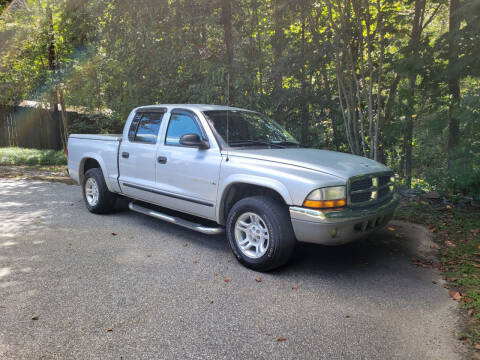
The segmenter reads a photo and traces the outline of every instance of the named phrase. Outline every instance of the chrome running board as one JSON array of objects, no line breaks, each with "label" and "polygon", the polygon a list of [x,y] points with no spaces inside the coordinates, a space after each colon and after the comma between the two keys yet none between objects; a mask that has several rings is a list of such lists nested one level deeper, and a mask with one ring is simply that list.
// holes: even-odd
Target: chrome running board
[{"label": "chrome running board", "polygon": [[210,227],[206,226],[186,220],[182,218],[169,215],[147,208],[134,203],[135,202],[130,202],[129,205],[130,210],[162,220],[171,223],[205,234],[210,235],[214,235],[224,233],[224,227]]}]

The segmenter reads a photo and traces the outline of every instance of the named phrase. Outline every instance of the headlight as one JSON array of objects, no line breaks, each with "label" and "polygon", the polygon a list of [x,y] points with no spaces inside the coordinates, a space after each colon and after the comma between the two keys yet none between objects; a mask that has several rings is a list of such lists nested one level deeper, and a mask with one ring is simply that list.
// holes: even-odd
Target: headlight
[{"label": "headlight", "polygon": [[346,186],[336,186],[334,187],[329,187],[317,189],[313,191],[308,195],[303,204],[304,207],[314,208],[321,209],[327,209],[340,208],[346,205]]}]

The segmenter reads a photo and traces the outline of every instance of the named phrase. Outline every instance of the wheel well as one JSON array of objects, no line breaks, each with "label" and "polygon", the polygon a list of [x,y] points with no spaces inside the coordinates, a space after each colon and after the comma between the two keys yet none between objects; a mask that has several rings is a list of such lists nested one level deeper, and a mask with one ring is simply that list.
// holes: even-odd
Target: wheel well
[{"label": "wheel well", "polygon": [[101,167],[97,160],[96,160],[92,158],[88,158],[84,160],[83,165],[81,169],[80,176],[80,180],[82,180],[85,173],[89,170],[93,168],[101,168]]},{"label": "wheel well", "polygon": [[228,214],[232,206],[237,202],[242,199],[247,197],[259,195],[268,196],[274,199],[280,203],[286,205],[284,198],[276,191],[270,188],[262,186],[244,183],[235,183],[227,188],[221,202],[220,215],[219,224],[225,224]]}]

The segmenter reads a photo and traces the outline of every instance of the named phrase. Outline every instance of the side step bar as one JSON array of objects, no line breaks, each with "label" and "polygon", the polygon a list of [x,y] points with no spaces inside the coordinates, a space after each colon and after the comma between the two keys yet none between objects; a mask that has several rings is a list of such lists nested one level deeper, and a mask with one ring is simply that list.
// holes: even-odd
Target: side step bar
[{"label": "side step bar", "polygon": [[171,223],[205,234],[210,235],[214,235],[224,233],[224,227],[210,227],[206,226],[183,219],[182,218],[169,215],[147,208],[134,203],[135,202],[129,202],[129,209],[133,211],[137,212]]}]

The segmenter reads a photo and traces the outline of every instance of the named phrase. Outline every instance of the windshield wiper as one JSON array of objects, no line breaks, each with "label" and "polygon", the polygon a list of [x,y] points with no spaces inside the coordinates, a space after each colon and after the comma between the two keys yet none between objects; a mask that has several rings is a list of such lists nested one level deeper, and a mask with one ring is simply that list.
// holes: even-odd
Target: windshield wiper
[{"label": "windshield wiper", "polygon": [[253,140],[247,139],[243,140],[230,141],[229,144],[230,145],[258,145],[273,146],[279,148],[285,148],[285,146],[280,143],[277,143],[259,140]]}]

